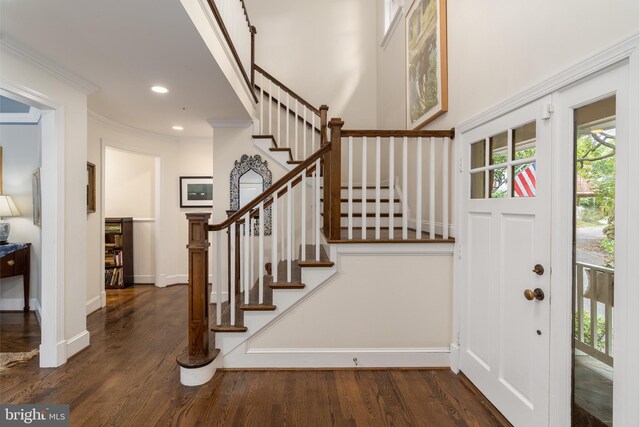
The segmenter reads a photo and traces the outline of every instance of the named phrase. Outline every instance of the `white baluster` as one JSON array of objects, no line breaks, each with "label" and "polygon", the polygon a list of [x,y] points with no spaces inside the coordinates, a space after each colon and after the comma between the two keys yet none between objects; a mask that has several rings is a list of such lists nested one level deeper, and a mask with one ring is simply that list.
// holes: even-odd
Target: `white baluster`
[{"label": "white baluster", "polygon": [[361,239],[366,241],[367,234],[366,236],[367,223],[366,219],[367,211],[367,137],[362,137],[362,172],[361,191],[362,217],[363,219],[361,225]]},{"label": "white baluster", "polygon": [[294,130],[295,130],[294,137],[295,151],[294,155],[296,161],[299,157],[298,156],[298,138],[299,134],[298,131],[299,127],[298,122],[298,100],[296,97],[294,105],[295,109]]},{"label": "white baluster", "polygon": [[[416,239],[422,239],[422,165],[423,161],[422,156],[422,146],[423,142],[422,137],[418,137],[417,141],[416,152],[416,221]],[[407,194],[407,189],[403,191]]]},{"label": "white baluster", "polygon": [[273,92],[273,83],[270,79],[269,82],[269,100],[268,104],[269,118],[269,124],[268,129],[269,131],[268,135],[273,135],[272,128],[272,120],[273,110],[272,106]]},{"label": "white baluster", "polygon": [[272,228],[271,232],[272,270],[272,280],[275,284],[278,280],[278,272],[277,274],[278,266],[278,247],[277,243],[278,239],[278,207],[277,190],[272,197]]},{"label": "white baluster", "polygon": [[388,177],[389,181],[388,200],[388,213],[389,217],[388,226],[388,238],[393,240],[394,236],[394,225],[395,220],[394,215],[394,197],[391,196],[395,194],[394,187],[394,178],[395,172],[394,170],[395,164],[394,153],[395,137],[391,136],[389,140],[389,173]]},{"label": "white baluster", "polygon": [[315,141],[316,135],[315,129],[316,130],[315,122],[316,118],[316,114],[312,112],[311,133],[311,142],[312,150],[310,151],[315,152],[316,150],[316,145]]},{"label": "white baluster", "polygon": [[280,234],[281,249],[280,253],[283,261],[286,261],[287,257],[287,253],[285,248],[286,240],[286,234],[287,226],[288,222],[286,214],[287,214],[285,202],[285,196],[288,197],[288,194],[286,194],[277,199],[280,204],[280,208],[279,209],[281,213],[280,217],[281,219],[280,226],[280,230],[281,236]]},{"label": "white baluster", "polygon": [[376,199],[375,202],[376,209],[375,216],[375,239],[378,240],[380,239],[380,226],[381,192],[380,188],[381,174],[381,145],[380,147],[381,137],[376,137],[376,171],[375,194]]},{"label": "white baluster", "polygon": [[[303,159],[307,159],[307,112],[308,108],[304,105],[303,106]],[[297,157],[296,160],[300,160]]]},{"label": "white baluster", "polygon": [[442,160],[442,216],[442,235],[443,239],[449,239],[449,138],[444,138],[442,147],[443,151]]},{"label": "white baluster", "polygon": [[243,226],[244,234],[244,260],[243,265],[244,269],[243,278],[243,285],[244,297],[245,304],[249,304],[249,293],[251,285],[250,284],[250,264],[251,260],[250,255],[250,216],[248,212],[244,217],[244,222]]},{"label": "white baluster", "polygon": [[287,184],[287,221],[288,221],[286,229],[287,237],[287,247],[286,251],[287,269],[287,282],[291,282],[292,262],[292,225],[291,227],[292,220],[292,191],[291,180]]},{"label": "white baluster", "polygon": [[435,219],[435,143],[435,138],[431,136],[430,144],[430,148],[429,171],[430,175],[429,190],[429,229],[430,239],[435,239],[435,232],[436,228]]},{"label": "white baluster", "polygon": [[[353,240],[353,137],[350,136],[348,140],[348,240]],[[365,222],[365,217],[361,219]]]},{"label": "white baluster", "polygon": [[[613,345],[612,324],[612,306],[607,302],[605,305],[605,353],[608,355],[612,355],[613,350],[612,343]],[[603,272],[604,284],[604,289],[607,289],[611,296],[613,295],[612,274],[608,272]]]},{"label": "white baluster", "polygon": [[278,84],[278,88],[277,109],[277,143],[278,143],[280,147],[282,143],[281,134],[281,88]]},{"label": "white baluster", "polygon": [[321,205],[320,199],[321,195],[320,185],[321,177],[320,175],[321,165],[320,159],[317,159],[315,163],[315,226],[314,230],[315,238],[315,257],[316,261],[320,261],[320,239],[321,217],[320,209]]},{"label": "white baluster", "polygon": [[264,129],[265,131],[264,120],[264,84],[265,76],[262,74],[260,74],[261,83],[260,84],[260,134],[263,135],[265,134]]},{"label": "white baluster", "polygon": [[258,240],[259,238],[258,257],[258,272],[259,294],[259,304],[263,304],[264,300],[264,201],[259,203],[259,233]]},{"label": "white baluster", "polygon": [[249,240],[250,244],[249,267],[249,272],[250,270],[249,279],[247,285],[248,285],[245,289],[246,295],[245,299],[247,299],[249,292],[255,283],[255,273],[254,269],[255,261],[255,249],[254,238],[255,234],[254,225],[253,219],[249,215]]},{"label": "white baluster", "polygon": [[222,255],[223,251],[222,246],[222,231],[218,231],[216,234],[216,301],[216,325],[221,325],[221,315],[222,311],[221,308],[223,299],[222,294],[222,283],[223,279],[222,272]]},{"label": "white baluster", "polygon": [[286,98],[286,112],[285,116],[286,128],[286,147],[290,147],[290,120],[291,122],[290,115],[290,107],[289,109],[290,101],[290,96],[288,92],[287,91]]},{"label": "white baluster", "polygon": [[403,214],[402,219],[402,239],[404,240],[408,239],[408,138],[404,136],[403,140],[402,153],[402,162],[403,166],[402,177],[402,190],[403,194],[402,207]]},{"label": "white baluster", "polygon": [[[230,294],[228,297],[231,315],[230,320],[230,324],[235,325],[235,300],[236,290],[237,286],[235,272],[236,274],[236,268],[235,264],[236,258],[235,253],[236,255],[236,226],[235,222],[232,222],[230,230],[230,244],[231,242],[230,249],[231,247],[230,254],[231,259],[230,262],[230,273],[231,279]],[[221,321],[221,312],[218,317]],[[219,321],[218,325],[222,324]]]},{"label": "white baluster", "polygon": [[305,169],[301,174],[301,218],[300,222],[301,226],[301,258],[304,262],[306,259],[306,230],[307,226],[306,219],[306,189],[307,191],[306,184],[307,178]]}]

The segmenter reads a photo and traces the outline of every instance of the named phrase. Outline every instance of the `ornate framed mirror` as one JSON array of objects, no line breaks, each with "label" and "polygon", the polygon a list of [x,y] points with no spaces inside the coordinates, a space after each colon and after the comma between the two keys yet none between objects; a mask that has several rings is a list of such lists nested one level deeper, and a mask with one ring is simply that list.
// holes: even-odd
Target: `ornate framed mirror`
[{"label": "ornate framed mirror", "polygon": [[[268,167],[267,161],[262,159],[260,155],[248,156],[250,155],[242,155],[240,161],[236,160],[230,175],[230,212],[235,212],[252,200],[272,185],[272,174]],[[271,207],[264,209],[264,225],[265,235],[271,235]],[[254,225],[254,235],[258,234],[259,228],[257,220]]]}]

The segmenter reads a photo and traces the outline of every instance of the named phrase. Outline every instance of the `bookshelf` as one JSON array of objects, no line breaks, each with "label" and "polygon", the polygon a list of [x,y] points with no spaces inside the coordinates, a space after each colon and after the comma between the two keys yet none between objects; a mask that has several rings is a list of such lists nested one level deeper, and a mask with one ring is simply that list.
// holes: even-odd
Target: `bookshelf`
[{"label": "bookshelf", "polygon": [[105,218],[105,289],[121,289],[134,285],[133,262],[133,218]]}]

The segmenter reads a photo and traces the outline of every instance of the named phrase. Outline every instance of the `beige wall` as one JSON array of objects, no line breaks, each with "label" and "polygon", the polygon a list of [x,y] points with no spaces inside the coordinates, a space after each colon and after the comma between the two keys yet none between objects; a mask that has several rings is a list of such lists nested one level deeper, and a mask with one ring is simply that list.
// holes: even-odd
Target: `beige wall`
[{"label": "beige wall", "polygon": [[375,31],[376,10],[369,0],[326,0],[322,1],[308,0],[247,0],[246,3],[252,23],[257,28],[256,43],[256,63],[316,107],[327,103],[330,117],[343,117],[350,128],[370,128],[376,124],[376,66]]},{"label": "beige wall", "polygon": [[[604,48],[639,31],[639,4],[637,0],[621,0],[607,3],[605,8],[599,0],[544,0],[536,2],[516,2],[505,0],[482,2],[471,0],[447,1],[448,27],[449,112],[429,125],[433,129],[448,129],[482,112]],[[382,128],[405,128],[405,27],[402,19],[386,48],[379,47],[383,36],[383,23],[382,0],[376,0],[378,11],[377,91],[379,100],[377,110],[378,126]],[[593,28],[594,19],[605,24],[606,30]],[[412,1],[405,0],[405,14]]]},{"label": "beige wall", "polygon": [[[385,254],[381,255],[342,255],[339,259],[338,269],[339,275],[332,279],[306,300],[278,319],[250,341],[249,349],[331,349],[448,348],[451,341],[451,291],[452,259],[451,255],[431,255]],[[328,309],[332,315],[327,316]]]},{"label": "beige wall", "polygon": [[[62,138],[60,151],[64,161],[64,170],[59,172],[64,192],[58,196],[64,197],[65,209],[61,214],[63,218],[52,216],[46,217],[47,213],[43,209],[43,231],[47,222],[55,219],[61,224],[64,219],[64,246],[65,265],[56,267],[64,270],[64,338],[69,339],[81,336],[86,329],[86,317],[85,313],[86,289],[85,278],[87,274],[86,256],[86,240],[87,220],[85,191],[87,151],[87,96],[76,88],[64,83],[60,80],[32,63],[3,50],[1,74],[2,80],[8,82],[15,87],[25,88],[51,101],[60,113],[56,118],[57,136]],[[42,181],[43,200],[47,198],[45,192],[51,192],[57,183]],[[42,290],[51,283],[43,276]],[[43,154],[48,151],[53,151],[53,147],[43,147]],[[73,349],[78,351],[78,342]]]}]

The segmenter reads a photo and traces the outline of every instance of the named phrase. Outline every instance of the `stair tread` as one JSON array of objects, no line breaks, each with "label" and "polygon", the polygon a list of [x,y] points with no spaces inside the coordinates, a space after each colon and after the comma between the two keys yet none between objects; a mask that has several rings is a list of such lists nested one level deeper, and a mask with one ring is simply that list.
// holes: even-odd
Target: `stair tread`
[{"label": "stair tread", "polygon": [[291,266],[291,280],[290,282],[286,280],[287,276],[287,261],[282,260],[278,264],[278,281],[274,283],[272,277],[269,277],[269,286],[275,289],[281,289],[294,288],[292,289],[304,288],[304,285],[301,280],[301,268],[296,261],[292,261]]},{"label": "stair tread", "polygon": [[301,267],[331,267],[335,264],[330,260],[326,250],[325,245],[320,245],[320,253],[319,262],[316,258],[316,252],[315,245],[311,244],[307,244],[304,249],[305,249],[305,259],[306,260],[302,261],[302,252],[303,248],[301,247],[299,252],[300,258],[298,261],[298,265]]}]

